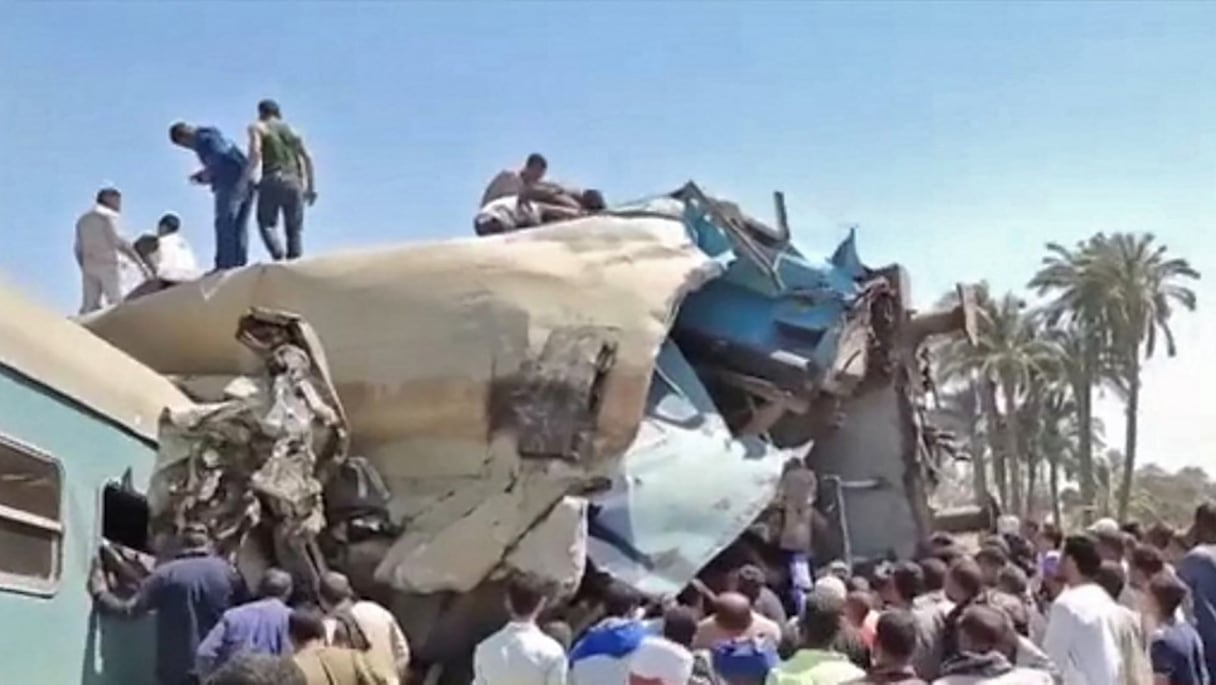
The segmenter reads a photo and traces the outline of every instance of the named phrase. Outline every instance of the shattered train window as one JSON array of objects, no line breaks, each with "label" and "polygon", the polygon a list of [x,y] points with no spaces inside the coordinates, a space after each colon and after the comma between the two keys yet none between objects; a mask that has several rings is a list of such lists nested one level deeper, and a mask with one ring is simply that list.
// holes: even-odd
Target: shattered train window
[{"label": "shattered train window", "polygon": [[50,457],[18,443],[0,437],[0,589],[44,593],[52,591],[59,576],[63,526],[61,520],[62,473],[58,463]]}]

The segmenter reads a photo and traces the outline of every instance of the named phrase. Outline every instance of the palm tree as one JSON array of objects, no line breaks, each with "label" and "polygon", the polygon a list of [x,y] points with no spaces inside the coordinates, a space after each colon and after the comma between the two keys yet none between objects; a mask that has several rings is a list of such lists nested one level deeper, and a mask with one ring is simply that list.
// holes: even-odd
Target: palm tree
[{"label": "palm tree", "polygon": [[[947,378],[967,379],[975,384],[992,439],[999,432],[1003,437],[999,446],[995,439],[989,441],[993,450],[994,479],[1002,502],[1013,511],[1021,511],[1023,502],[1022,481],[1019,472],[1018,456],[1021,451],[1018,427],[1018,405],[1029,388],[1034,374],[1047,372],[1058,355],[1053,343],[1039,335],[1034,320],[1025,313],[1025,302],[1011,293],[995,301],[987,297],[980,299],[978,328],[975,345],[962,349],[955,348],[943,361],[942,370]],[[997,409],[995,399],[999,391],[1003,405],[1004,415]]]},{"label": "palm tree", "polygon": [[1068,358],[1073,361],[1069,376],[1072,383],[1081,428],[1078,458],[1080,493],[1086,520],[1092,512],[1095,496],[1094,449],[1091,438],[1093,419],[1093,389],[1100,379],[1102,358],[1109,345],[1108,309],[1106,305],[1106,285],[1095,265],[1098,259],[1097,235],[1070,249],[1056,243],[1047,244],[1048,254],[1043,260],[1041,269],[1033,276],[1028,285],[1040,295],[1049,295],[1052,299],[1044,310],[1044,318],[1050,326],[1065,322],[1070,342],[1074,346]]},{"label": "palm tree", "polygon": [[1105,318],[1111,325],[1111,353],[1121,392],[1125,397],[1126,428],[1121,479],[1118,494],[1118,518],[1126,520],[1137,456],[1138,418],[1142,359],[1151,358],[1157,347],[1158,336],[1164,337],[1167,356],[1175,356],[1176,347],[1169,321],[1176,306],[1180,306],[1190,311],[1195,311],[1197,300],[1194,291],[1179,282],[1198,279],[1201,275],[1184,259],[1166,257],[1167,246],[1156,244],[1152,234],[1117,233],[1109,237],[1099,234],[1093,246],[1099,257],[1091,264],[1105,285]]}]

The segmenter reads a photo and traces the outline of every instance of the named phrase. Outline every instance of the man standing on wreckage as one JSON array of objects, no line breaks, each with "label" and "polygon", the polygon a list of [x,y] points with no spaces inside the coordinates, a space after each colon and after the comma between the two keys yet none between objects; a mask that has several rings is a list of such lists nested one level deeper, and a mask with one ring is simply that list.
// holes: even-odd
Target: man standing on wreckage
[{"label": "man standing on wreckage", "polygon": [[246,173],[247,159],[237,146],[223,136],[218,129],[211,127],[196,127],[183,122],[172,124],[169,133],[170,140],[176,145],[194,151],[203,167],[188,178],[194,184],[209,184],[214,195],[215,270],[223,270],[244,266],[247,262],[248,223],[253,200],[253,185]]}]

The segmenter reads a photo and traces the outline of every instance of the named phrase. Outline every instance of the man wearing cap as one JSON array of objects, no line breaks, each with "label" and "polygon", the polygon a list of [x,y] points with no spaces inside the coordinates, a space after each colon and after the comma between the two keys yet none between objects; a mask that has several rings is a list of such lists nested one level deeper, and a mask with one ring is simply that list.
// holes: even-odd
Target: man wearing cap
[{"label": "man wearing cap", "polygon": [[144,581],[136,594],[127,599],[117,597],[107,589],[90,587],[96,606],[100,611],[125,618],[136,618],[154,610],[156,625],[156,682],[160,685],[187,685],[196,682],[195,654],[204,637],[218,623],[224,612],[243,597],[243,584],[231,565],[211,551],[210,537],[205,525],[190,524],[184,527],[180,535],[181,549],[172,559],[160,565]]},{"label": "man wearing cap", "polygon": [[[258,185],[257,222],[265,247],[275,261],[296,259],[302,255],[302,235],[305,205],[311,206],[317,200],[313,162],[301,137],[283,120],[279,104],[273,100],[266,99],[257,104],[258,119],[248,127],[249,144],[248,161],[245,176],[251,180],[260,165],[261,180]],[[286,250],[276,234],[276,227],[280,213],[283,218]]]}]

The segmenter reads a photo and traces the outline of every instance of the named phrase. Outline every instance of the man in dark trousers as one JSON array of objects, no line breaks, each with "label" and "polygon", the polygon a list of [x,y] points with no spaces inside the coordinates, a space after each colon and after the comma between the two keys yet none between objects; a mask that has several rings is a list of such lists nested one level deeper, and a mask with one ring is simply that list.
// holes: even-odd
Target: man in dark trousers
[{"label": "man in dark trousers", "polygon": [[216,271],[244,266],[247,262],[248,220],[253,200],[253,185],[246,172],[247,158],[235,144],[225,138],[218,129],[210,127],[196,127],[179,121],[171,126],[169,136],[174,144],[195,152],[203,168],[190,176],[190,182],[198,184],[209,184],[214,194],[215,258]]},{"label": "man in dark trousers", "polygon": [[243,585],[236,572],[228,562],[212,553],[209,534],[205,526],[197,523],[185,526],[180,535],[181,551],[172,559],[156,568],[131,598],[123,599],[104,589],[93,590],[95,605],[100,611],[118,616],[134,618],[155,610],[156,632],[156,676],[158,685],[189,685],[197,682],[194,666],[196,651],[203,638],[217,623],[225,611],[241,599]]},{"label": "man in dark trousers", "polygon": [[[263,100],[257,104],[258,119],[248,127],[249,140],[247,177],[252,178],[260,165],[261,178],[258,188],[256,215],[260,233],[267,250],[275,261],[296,259],[302,255],[302,235],[305,205],[311,206],[316,198],[315,180],[313,162],[301,137],[283,120],[279,105],[274,100]],[[282,214],[286,241],[286,251],[275,232],[279,214]]]}]

